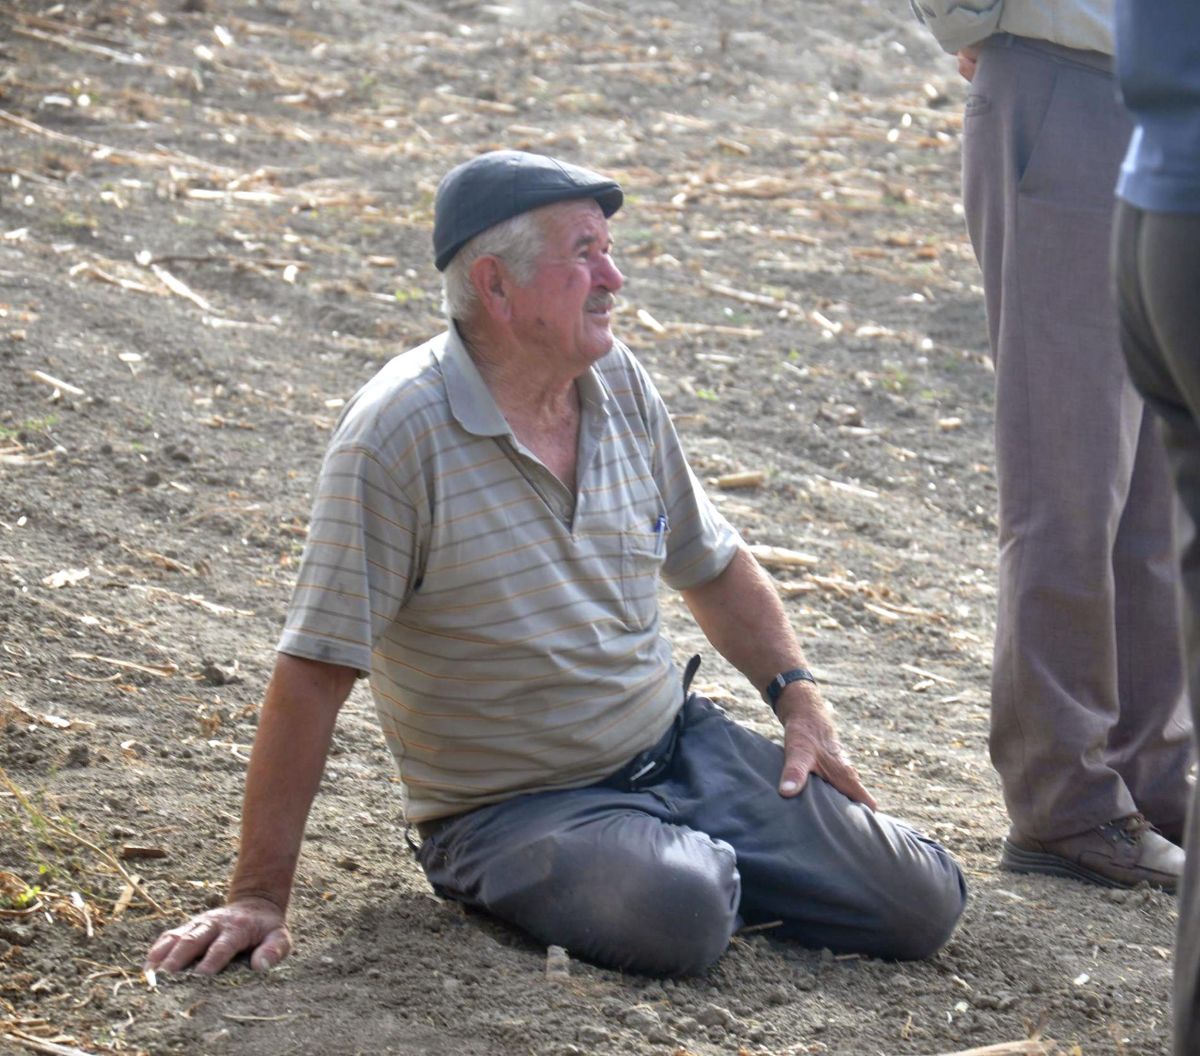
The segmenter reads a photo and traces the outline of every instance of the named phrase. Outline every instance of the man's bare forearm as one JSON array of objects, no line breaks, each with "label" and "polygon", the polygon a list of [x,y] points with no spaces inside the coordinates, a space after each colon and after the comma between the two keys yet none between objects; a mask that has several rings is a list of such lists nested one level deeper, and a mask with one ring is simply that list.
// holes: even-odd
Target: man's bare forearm
[{"label": "man's bare forearm", "polygon": [[746,549],[740,549],[724,571],[708,583],[681,592],[700,628],[713,646],[760,690],[780,671],[805,665],[804,656],[775,588],[752,555]]},{"label": "man's bare forearm", "polygon": [[[780,672],[806,665],[803,652],[774,586],[749,552],[741,548],[724,571],[708,583],[681,593],[710,643],[760,691]],[[815,684],[805,681],[788,683],[776,701],[775,710],[784,728],[784,762],[779,788],[782,795],[793,796],[803,789],[810,773],[816,773],[851,798],[874,808],[874,800],[842,753],[831,716]]]},{"label": "man's bare forearm", "polygon": [[229,900],[259,896],[286,910],[309,809],[319,786],[338,713],[354,682],[354,669],[279,654],[265,697],[246,778],[239,856],[230,885]]}]

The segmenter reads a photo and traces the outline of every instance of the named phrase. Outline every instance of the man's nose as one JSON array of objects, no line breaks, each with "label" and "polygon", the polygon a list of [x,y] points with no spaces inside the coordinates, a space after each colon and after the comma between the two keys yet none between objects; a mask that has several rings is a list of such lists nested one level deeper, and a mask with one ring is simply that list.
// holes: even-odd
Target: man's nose
[{"label": "man's nose", "polygon": [[595,284],[615,294],[624,286],[624,277],[610,256],[605,254],[595,276]]}]

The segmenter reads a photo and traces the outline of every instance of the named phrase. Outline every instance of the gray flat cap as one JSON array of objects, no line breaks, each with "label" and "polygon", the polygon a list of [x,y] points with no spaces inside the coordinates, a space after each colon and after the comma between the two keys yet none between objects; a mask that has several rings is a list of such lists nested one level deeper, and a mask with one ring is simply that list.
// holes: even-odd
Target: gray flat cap
[{"label": "gray flat cap", "polygon": [[515,150],[501,150],[482,154],[454,168],[443,177],[437,189],[433,238],[436,268],[443,271],[462,246],[476,235],[505,220],[524,212],[559,202],[590,197],[594,199],[607,217],[616,212],[623,202],[623,192],[617,182],[590,170],[546,156]]}]

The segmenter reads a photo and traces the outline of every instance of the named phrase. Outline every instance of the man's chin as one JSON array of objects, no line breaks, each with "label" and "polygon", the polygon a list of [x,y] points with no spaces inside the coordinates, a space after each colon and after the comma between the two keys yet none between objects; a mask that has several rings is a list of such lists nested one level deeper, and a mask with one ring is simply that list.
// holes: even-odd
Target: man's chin
[{"label": "man's chin", "polygon": [[595,360],[602,358],[610,352],[615,342],[615,338],[611,330],[605,327],[602,333],[598,332],[590,336],[585,345],[590,359]]}]

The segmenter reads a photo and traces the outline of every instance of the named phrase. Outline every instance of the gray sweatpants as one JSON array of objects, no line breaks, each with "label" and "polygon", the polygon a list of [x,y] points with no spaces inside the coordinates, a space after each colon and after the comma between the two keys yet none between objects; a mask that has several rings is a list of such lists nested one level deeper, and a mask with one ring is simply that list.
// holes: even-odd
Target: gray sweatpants
[{"label": "gray sweatpants", "polygon": [[733,933],[744,924],[783,921],[777,932],[809,946],[895,958],[920,958],[946,943],[964,906],[966,888],[960,869],[943,848],[900,822],[853,802],[817,777],[795,799],[783,799],[775,789],[782,767],[782,748],[732,721],[710,701],[692,694],[663,740],[605,781],[585,788],[525,795],[459,815],[423,840],[417,857],[438,893],[478,907],[522,928],[542,943],[564,945],[573,955],[605,966],[655,975],[700,973],[721,955]]},{"label": "gray sweatpants", "polygon": [[1104,56],[1001,34],[989,39],[978,61],[964,118],[964,203],[970,235],[983,272],[989,328],[996,369],[996,445],[1000,532],[998,606],[992,693],[991,750],[1014,827],[1027,836],[1051,841],[1139,810],[1171,837],[1179,840],[1186,810],[1190,740],[1179,639],[1169,477],[1161,442],[1122,362],[1108,275],[1108,248],[1116,173],[1131,131]]}]

